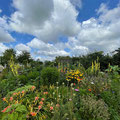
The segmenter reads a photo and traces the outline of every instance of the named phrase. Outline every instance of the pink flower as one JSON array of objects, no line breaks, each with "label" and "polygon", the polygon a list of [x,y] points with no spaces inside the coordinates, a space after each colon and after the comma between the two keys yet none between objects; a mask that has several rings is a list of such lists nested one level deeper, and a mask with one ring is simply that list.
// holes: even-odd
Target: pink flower
[{"label": "pink flower", "polygon": [[14,96],[18,93],[13,93],[13,97]]},{"label": "pink flower", "polygon": [[40,99],[43,101],[46,99],[42,98]]},{"label": "pink flower", "polygon": [[75,91],[79,91],[79,89],[75,89]]},{"label": "pink flower", "polygon": [[13,99],[13,97],[10,97],[10,101],[14,100]]},{"label": "pink flower", "polygon": [[35,97],[35,100],[38,100],[39,98],[40,97]]}]

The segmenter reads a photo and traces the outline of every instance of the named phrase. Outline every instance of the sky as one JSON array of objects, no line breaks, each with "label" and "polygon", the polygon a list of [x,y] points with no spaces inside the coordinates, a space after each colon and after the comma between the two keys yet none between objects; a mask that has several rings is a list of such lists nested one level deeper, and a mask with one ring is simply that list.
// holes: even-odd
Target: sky
[{"label": "sky", "polygon": [[77,56],[84,55],[91,52],[98,51],[104,51],[105,53],[109,53],[115,50],[120,47],[120,29],[119,31],[120,25],[120,0],[0,0],[0,55],[2,55],[5,50],[10,48],[14,48],[18,56],[23,51],[27,51],[31,53],[32,58],[36,59],[40,59],[41,61],[50,60],[54,60],[56,56]]}]

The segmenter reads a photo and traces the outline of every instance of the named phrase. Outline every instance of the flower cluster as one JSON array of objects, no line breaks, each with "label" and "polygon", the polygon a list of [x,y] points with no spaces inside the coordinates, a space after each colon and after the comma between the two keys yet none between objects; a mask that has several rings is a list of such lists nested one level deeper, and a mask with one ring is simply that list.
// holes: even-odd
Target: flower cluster
[{"label": "flower cluster", "polygon": [[83,78],[83,73],[82,73],[78,70],[69,70],[71,71],[67,71],[66,81],[67,79],[67,81],[71,81],[75,82],[76,81],[80,82],[84,77]]}]

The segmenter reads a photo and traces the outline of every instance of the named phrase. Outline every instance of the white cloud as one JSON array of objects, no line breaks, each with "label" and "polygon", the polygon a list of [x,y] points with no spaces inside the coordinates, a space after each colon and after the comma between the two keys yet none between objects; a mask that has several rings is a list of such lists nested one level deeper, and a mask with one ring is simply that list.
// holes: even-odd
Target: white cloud
[{"label": "white cloud", "polygon": [[6,51],[4,50],[10,49],[2,43],[0,43],[0,56]]},{"label": "white cloud", "polygon": [[0,42],[5,43],[12,42],[16,40],[6,31],[2,28],[0,26]]},{"label": "white cloud", "polygon": [[30,47],[24,44],[19,44],[15,46],[15,48],[17,52],[18,55],[21,54],[22,51],[25,51],[30,52],[31,51]]},{"label": "white cloud", "polygon": [[82,1],[80,0],[70,0],[71,3],[75,6],[79,8],[83,7],[82,6]]},{"label": "white cloud", "polygon": [[43,41],[48,42],[48,41],[52,41],[56,42],[60,36],[64,35],[69,36],[73,36],[77,34],[80,28],[80,24],[76,20],[78,13],[75,8],[71,3],[69,0],[49,0],[49,3],[48,1],[36,0],[35,1],[31,0],[16,0],[16,1],[14,0],[13,4],[17,9],[17,11],[16,12],[12,14],[11,19],[10,26],[11,26],[13,30],[20,32],[27,33],[31,34],[37,37]]},{"label": "white cloud", "polygon": [[[81,25],[81,29],[77,37],[73,39],[69,39],[69,40],[67,44],[69,45],[67,46],[71,46],[76,48],[76,46],[82,46],[88,48],[89,51],[93,51],[98,50],[98,51],[102,50],[107,53],[108,52],[110,52],[120,47],[120,34],[119,30],[120,26],[120,6],[118,5],[117,7],[110,10],[109,10],[105,4],[102,4],[97,12],[101,15],[99,17],[98,19],[92,18],[86,21],[83,21]],[[77,51],[73,53],[75,54],[76,53],[77,55]],[[74,51],[74,48],[71,50]]]},{"label": "white cloud", "polygon": [[17,10],[16,12],[12,14],[11,19],[12,22],[10,24],[14,30],[15,30],[19,32],[24,32],[32,34],[34,30],[40,29],[46,20],[47,20],[51,17],[51,13],[53,9],[53,2],[52,0],[46,1],[48,0],[33,0],[35,1],[31,0],[13,0],[13,5]]},{"label": "white cloud", "polygon": [[[117,8],[109,9],[106,4],[101,4],[100,8],[97,10],[98,18],[91,18],[85,21],[81,22],[81,23],[77,21],[78,12],[75,7],[79,7],[80,8],[82,4],[80,0],[51,0],[47,1],[39,0],[13,0],[13,6],[18,10],[11,15],[10,27],[14,30],[18,32],[26,33],[34,35],[36,38],[34,39],[26,45],[24,46],[29,47],[31,47],[35,56],[40,58],[52,60],[55,56],[62,55],[72,55],[70,56],[77,55],[86,54],[88,51],[101,50],[108,52],[112,51],[120,46],[120,34],[119,30],[120,26],[120,5],[118,4]],[[5,19],[6,18],[0,18],[1,24],[0,22],[0,27],[5,31],[9,29],[9,27]],[[65,43],[59,42],[59,37],[62,37],[60,36],[64,36],[68,37],[68,42]],[[64,50],[64,49],[69,47],[70,51],[69,53]],[[53,44],[48,44],[49,40],[53,42]]]},{"label": "white cloud", "polygon": [[44,42],[35,38],[34,39],[26,45],[31,46],[29,47],[34,48],[34,56],[35,54],[38,58],[38,56],[41,57],[49,59],[53,59],[57,56],[67,56],[70,54],[68,53],[62,49],[57,48],[55,45],[47,43]]},{"label": "white cloud", "polygon": [[100,14],[99,20],[103,22],[103,23],[107,23],[105,22],[110,23],[114,23],[119,21],[120,17],[120,5],[119,3],[117,7],[110,10],[108,8],[106,4],[101,4],[101,5],[97,13]]}]

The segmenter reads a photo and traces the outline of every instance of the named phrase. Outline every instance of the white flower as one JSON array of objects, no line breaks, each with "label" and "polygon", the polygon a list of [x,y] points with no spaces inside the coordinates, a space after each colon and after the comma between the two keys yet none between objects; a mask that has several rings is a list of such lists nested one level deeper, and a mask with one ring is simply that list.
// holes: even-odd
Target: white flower
[{"label": "white flower", "polygon": [[91,84],[94,84],[94,82],[91,82]]}]

